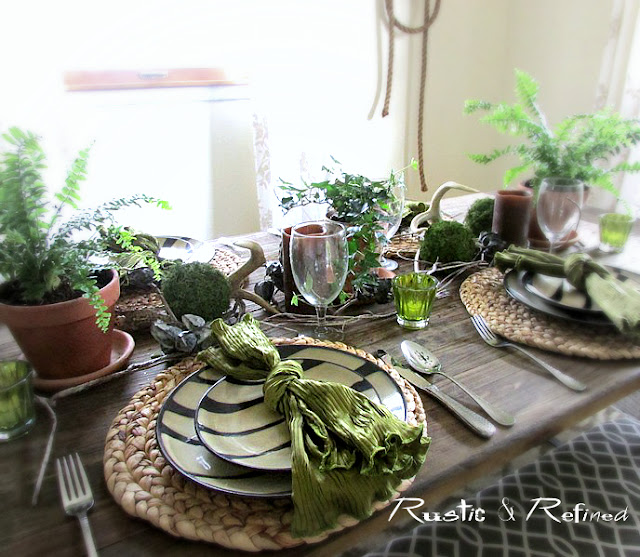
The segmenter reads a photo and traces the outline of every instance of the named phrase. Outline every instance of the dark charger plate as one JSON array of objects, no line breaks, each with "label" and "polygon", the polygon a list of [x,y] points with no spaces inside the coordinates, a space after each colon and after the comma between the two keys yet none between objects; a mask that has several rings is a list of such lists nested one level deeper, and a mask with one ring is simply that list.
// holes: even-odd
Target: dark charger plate
[{"label": "dark charger plate", "polygon": [[508,294],[513,298],[530,308],[541,312],[551,316],[566,319],[575,322],[591,325],[609,327],[614,327],[613,323],[602,313],[598,312],[589,313],[578,310],[568,309],[565,307],[549,303],[542,298],[529,291],[526,287],[525,278],[527,271],[521,271],[509,270],[504,277],[504,286]]}]

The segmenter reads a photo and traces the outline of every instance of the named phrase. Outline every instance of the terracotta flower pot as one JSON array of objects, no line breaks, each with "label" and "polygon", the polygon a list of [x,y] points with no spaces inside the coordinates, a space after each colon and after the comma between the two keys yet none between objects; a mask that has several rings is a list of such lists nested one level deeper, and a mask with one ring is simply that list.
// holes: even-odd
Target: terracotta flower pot
[{"label": "terracotta flower pot", "polygon": [[[15,340],[40,377],[44,379],[58,379],[81,376],[102,369],[110,363],[112,344],[112,323],[106,333],[101,331],[96,324],[96,311],[84,297],[54,304],[35,306],[23,306],[0,304],[0,321],[7,324]],[[111,314],[120,293],[119,278],[115,271],[110,271],[110,281],[100,291]]]}]

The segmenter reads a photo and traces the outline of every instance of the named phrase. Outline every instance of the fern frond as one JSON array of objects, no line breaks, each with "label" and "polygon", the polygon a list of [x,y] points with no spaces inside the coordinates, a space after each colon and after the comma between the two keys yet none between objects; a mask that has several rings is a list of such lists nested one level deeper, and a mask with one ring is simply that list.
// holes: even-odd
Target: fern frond
[{"label": "fern frond", "polygon": [[495,109],[495,104],[485,101],[477,100],[466,100],[464,107],[464,113],[469,114],[480,110],[484,110],[486,111]]},{"label": "fern frond", "polygon": [[540,109],[537,103],[537,99],[539,90],[539,83],[531,76],[523,71],[516,69],[515,73],[516,77],[516,81],[515,90],[519,100],[529,111],[540,124],[547,134],[550,132],[547,125],[546,118]]},{"label": "fern frond", "polygon": [[65,180],[65,184],[55,196],[59,203],[55,208],[51,219],[49,223],[49,227],[53,227],[57,221],[64,207],[69,206],[77,210],[78,206],[76,202],[81,199],[79,193],[80,189],[79,182],[86,179],[87,171],[87,163],[90,149],[81,150],[73,162]]},{"label": "fern frond", "polygon": [[468,154],[467,156],[473,161],[480,164],[488,164],[494,161],[500,157],[507,154],[513,152],[513,146],[508,146],[501,149],[496,149],[488,154]]},{"label": "fern frond", "polygon": [[626,162],[622,162],[612,167],[609,172],[640,172],[640,162],[636,162],[630,163]]},{"label": "fern frond", "polygon": [[532,164],[531,162],[528,162],[511,168],[506,171],[504,177],[503,181],[505,186],[507,186],[517,177],[522,174],[526,171],[531,168]]}]

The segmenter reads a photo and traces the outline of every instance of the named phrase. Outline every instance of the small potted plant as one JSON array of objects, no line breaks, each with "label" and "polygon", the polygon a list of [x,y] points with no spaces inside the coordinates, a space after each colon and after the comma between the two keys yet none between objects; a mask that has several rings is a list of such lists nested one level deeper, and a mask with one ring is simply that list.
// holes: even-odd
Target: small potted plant
[{"label": "small potted plant", "polygon": [[[3,137],[10,147],[0,158],[0,275],[3,280],[0,290],[0,321],[6,323],[26,357],[42,379],[56,379],[79,376],[99,370],[109,364],[111,355],[112,323],[110,311],[119,296],[119,277],[108,262],[106,241],[99,232],[103,227],[113,225],[113,212],[128,206],[153,203],[166,208],[166,203],[142,194],[108,202],[93,210],[80,210],[77,204],[79,198],[79,182],[86,177],[88,150],[81,151],[73,163],[59,192],[50,197],[43,182],[42,171],[45,167],[45,155],[35,134],[12,127]],[[75,210],[72,216],[63,219],[63,212],[68,209]]]},{"label": "small potted plant", "polygon": [[640,172],[640,162],[610,164],[612,158],[623,150],[640,141],[640,124],[637,120],[625,119],[618,114],[607,109],[588,114],[577,114],[566,118],[553,127],[548,124],[546,117],[538,105],[539,85],[531,76],[521,70],[516,70],[516,93],[518,102],[510,105],[506,103],[495,104],[487,101],[469,100],[464,104],[466,114],[482,111],[489,113],[480,120],[493,126],[500,132],[525,138],[521,143],[512,144],[487,154],[469,154],[472,160],[481,164],[487,164],[505,155],[512,154],[520,158],[520,163],[505,172],[503,184],[508,185],[517,177],[526,172],[533,173],[529,176],[531,187],[536,189],[544,178],[555,176],[580,180],[587,186],[604,188],[617,197],[619,193],[612,182],[612,175],[617,172]]},{"label": "small potted plant", "polygon": [[[470,154],[471,160],[481,164],[488,164],[505,155],[514,155],[520,159],[518,164],[505,172],[503,185],[507,186],[520,175],[528,172],[528,178],[524,185],[533,188],[535,193],[544,178],[557,177],[582,181],[585,187],[600,187],[619,199],[619,192],[611,179],[616,172],[640,172],[640,162],[611,162],[617,154],[640,141],[640,123],[636,120],[626,119],[617,113],[606,109],[587,114],[570,115],[551,128],[538,103],[539,84],[525,71],[515,70],[517,102],[512,104],[502,103],[497,104],[479,100],[466,100],[465,113],[488,112],[481,120],[495,127],[498,131],[522,138],[521,142],[512,144],[487,154]],[[530,238],[537,227],[536,218],[531,219]],[[542,235],[538,228],[535,235]]]},{"label": "small potted plant", "polygon": [[[402,181],[404,170],[391,171],[388,178],[380,180],[374,180],[359,174],[351,174],[343,171],[340,167],[340,163],[331,157],[335,166],[322,168],[329,174],[326,180],[298,186],[282,181],[280,188],[282,192],[280,204],[285,211],[312,203],[328,203],[327,217],[342,222],[347,226],[350,264],[350,276],[348,281],[354,291],[364,291],[376,286],[377,278],[373,271],[380,267],[381,248],[387,241],[384,231],[383,221],[385,213],[393,199],[393,188]],[[418,164],[413,161],[409,166],[416,168]]]}]

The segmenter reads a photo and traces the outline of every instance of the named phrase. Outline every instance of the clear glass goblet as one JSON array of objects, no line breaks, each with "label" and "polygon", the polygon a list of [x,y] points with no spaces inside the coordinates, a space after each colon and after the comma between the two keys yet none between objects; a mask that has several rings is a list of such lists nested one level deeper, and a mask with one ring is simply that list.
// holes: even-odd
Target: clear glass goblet
[{"label": "clear glass goblet", "polygon": [[315,334],[318,338],[330,338],[333,334],[326,325],[326,317],[327,307],[341,292],[347,276],[349,260],[348,247],[345,227],[340,223],[329,221],[308,221],[292,227],[289,251],[292,272],[295,283],[305,300],[315,307],[317,318]]},{"label": "clear glass goblet", "polygon": [[[386,245],[398,230],[401,224],[405,203],[406,189],[402,173],[399,176],[393,175],[389,183],[389,189],[390,197],[388,201],[381,203],[380,210],[381,215],[380,220],[380,224],[382,227]],[[392,271],[398,267],[398,263],[381,255],[380,260],[381,267]]]},{"label": "clear glass goblet", "polygon": [[536,209],[538,224],[550,243],[549,252],[553,254],[556,245],[576,229],[580,220],[583,201],[584,187],[581,181],[573,179],[551,177],[543,180],[539,190]]}]

